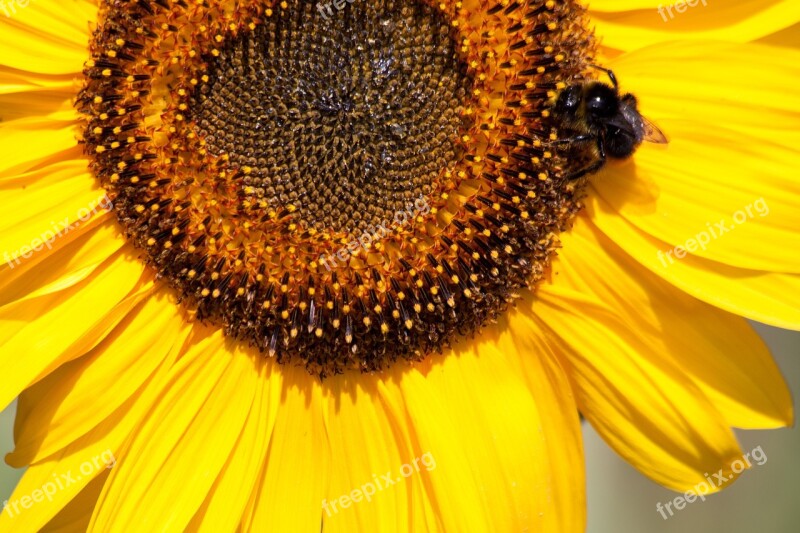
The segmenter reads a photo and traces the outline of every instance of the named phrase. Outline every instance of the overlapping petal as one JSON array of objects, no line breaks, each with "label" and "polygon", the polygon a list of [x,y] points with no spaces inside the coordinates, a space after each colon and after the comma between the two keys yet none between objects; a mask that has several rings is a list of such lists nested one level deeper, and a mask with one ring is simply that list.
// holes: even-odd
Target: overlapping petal
[{"label": "overlapping petal", "polygon": [[[429,453],[436,461],[436,468],[420,475],[443,530],[470,530],[487,528],[491,530],[581,531],[585,526],[585,507],[583,487],[582,448],[576,413],[570,406],[573,400],[563,370],[549,353],[539,351],[523,337],[518,341],[531,351],[521,355],[516,340],[508,330],[504,333],[489,329],[478,339],[458,343],[454,353],[422,365],[419,370],[405,373],[399,381],[397,394],[401,394],[414,429],[414,440],[420,452]],[[515,335],[522,333],[513,327]]]},{"label": "overlapping petal", "polygon": [[86,58],[86,48],[91,29],[90,23],[97,18],[97,2],[93,0],[37,0],[23,4],[19,2],[6,2],[0,14],[0,56],[3,64],[21,71],[58,75],[79,73]]},{"label": "overlapping petal", "polygon": [[[789,393],[765,346],[740,316],[800,330],[800,313],[789,297],[800,293],[797,234],[800,193],[795,173],[800,132],[798,13],[793,1],[702,3],[665,20],[652,0],[593,1],[591,14],[611,53],[617,75],[673,140],[669,148],[644,146],[634,160],[593,178],[585,216],[563,240],[565,249],[554,265],[553,281],[477,339],[458,342],[451,353],[377,376],[337,376],[322,384],[298,368],[284,368],[237,347],[215,329],[195,324],[190,342],[183,318],[141,265],[102,212],[27,262],[0,267],[2,406],[22,391],[12,465],[31,464],[14,497],[31,493],[52,478],[112,449],[120,461],[111,472],[100,467],[29,515],[0,517],[0,526],[23,530],[120,529],[131,525],[198,530],[355,531],[521,530],[580,531],[586,527],[578,408],[616,451],[655,481],[685,491],[716,469],[725,471],[741,454],[730,427],[765,428],[791,424],[793,415]],[[98,8],[92,0],[39,0],[0,21],[0,142],[5,148],[0,167],[0,250],[17,251],[40,236],[54,217],[70,217],[103,198],[75,145],[75,117],[69,99],[86,55],[87,29]],[[674,252],[725,218],[742,211],[748,219],[678,259]],[[364,499],[365,486],[378,487],[386,471],[394,481]],[[766,42],[776,46],[712,42],[707,39]]]},{"label": "overlapping petal", "polygon": [[800,22],[800,14],[794,0],[774,0],[768,1],[746,0],[732,0],[721,2],[698,0],[690,2],[669,2],[649,0],[593,0],[590,4],[590,12],[604,46],[621,51],[630,51],[656,43],[684,39],[692,40],[717,39],[732,42],[750,42],[776,33]]},{"label": "overlapping petal", "polygon": [[101,530],[125,528],[134,523],[143,529],[183,530],[203,503],[242,430],[253,402],[258,374],[253,367],[259,363],[245,357],[215,357],[225,346],[221,331],[213,335],[200,340],[188,350],[172,369],[160,396],[148,415],[144,417],[106,485],[91,527]]}]

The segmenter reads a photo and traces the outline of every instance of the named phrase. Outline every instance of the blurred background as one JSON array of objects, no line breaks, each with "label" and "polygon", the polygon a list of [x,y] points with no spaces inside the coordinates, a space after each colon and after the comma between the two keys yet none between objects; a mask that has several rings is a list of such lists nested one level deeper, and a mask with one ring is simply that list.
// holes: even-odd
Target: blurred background
[{"label": "blurred background", "polygon": [[[742,451],[747,452],[760,446],[767,459],[761,466],[756,464],[723,492],[706,497],[706,501],[695,501],[666,520],[656,511],[656,504],[670,501],[678,495],[651,482],[614,454],[586,423],[584,433],[587,462],[588,533],[706,533],[711,532],[742,533],[800,533],[800,431],[796,428],[768,431],[742,431],[738,433]],[[800,334],[757,325],[758,330],[767,341],[793,392],[796,414],[800,393]],[[12,432],[14,412],[12,408],[0,413],[0,453],[4,454],[13,448]],[[8,498],[21,474],[2,463],[0,467],[0,505]]]},{"label": "blurred background", "polygon": [[[753,467],[723,491],[692,503],[665,520],[657,511],[656,505],[674,499],[678,494],[653,483],[617,456],[586,423],[584,433],[587,462],[588,533],[800,533],[800,431],[797,427],[765,431],[736,431],[742,452],[746,453],[760,446],[767,460],[760,466],[753,462]],[[795,414],[797,418],[800,393],[800,333],[756,325],[757,329],[769,346],[793,394]]]}]

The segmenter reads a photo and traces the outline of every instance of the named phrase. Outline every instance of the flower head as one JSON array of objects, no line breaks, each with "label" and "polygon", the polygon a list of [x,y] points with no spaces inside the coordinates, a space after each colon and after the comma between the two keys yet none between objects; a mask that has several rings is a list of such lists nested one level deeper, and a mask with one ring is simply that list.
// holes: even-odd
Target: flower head
[{"label": "flower head", "polygon": [[[796,329],[800,319],[791,301],[798,288],[795,225],[800,199],[791,171],[798,153],[791,137],[798,124],[796,49],[747,42],[662,42],[656,31],[635,33],[628,13],[588,13],[578,1],[460,2],[399,1],[342,3],[112,0],[63,4],[41,0],[3,21],[3,40],[37,44],[36,60],[24,47],[0,55],[0,138],[11,150],[0,166],[1,249],[9,251],[0,272],[0,314],[8,323],[1,351],[3,406],[19,395],[15,448],[6,461],[29,467],[11,502],[66,474],[81,472],[30,513],[6,508],[0,525],[29,530],[48,527],[310,531],[327,530],[582,530],[585,519],[579,411],[618,453],[660,484],[685,491],[719,468],[727,474],[741,454],[730,427],[775,428],[792,422],[790,395],[766,348],[742,317]],[[668,146],[641,144],[645,139],[666,140],[641,113],[653,119],[672,141]],[[604,47],[590,28],[608,28]],[[700,27],[697,35],[725,37]]]}]

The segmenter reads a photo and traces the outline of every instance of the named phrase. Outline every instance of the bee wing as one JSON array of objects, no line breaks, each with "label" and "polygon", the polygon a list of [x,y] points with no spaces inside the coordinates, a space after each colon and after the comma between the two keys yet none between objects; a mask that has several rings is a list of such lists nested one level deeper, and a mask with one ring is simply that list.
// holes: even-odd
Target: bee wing
[{"label": "bee wing", "polygon": [[661,144],[667,144],[669,141],[665,134],[652,122],[642,115],[641,122],[644,132],[643,140],[654,143]]}]

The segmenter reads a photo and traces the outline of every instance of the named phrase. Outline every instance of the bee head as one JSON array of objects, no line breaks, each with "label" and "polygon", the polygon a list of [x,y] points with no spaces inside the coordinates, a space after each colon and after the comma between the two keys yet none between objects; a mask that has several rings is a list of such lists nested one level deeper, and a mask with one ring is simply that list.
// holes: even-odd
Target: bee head
[{"label": "bee head", "polygon": [[584,96],[585,114],[588,121],[594,126],[600,125],[618,113],[619,109],[620,101],[618,92],[613,88],[601,82],[590,82],[586,87],[584,91]]}]

